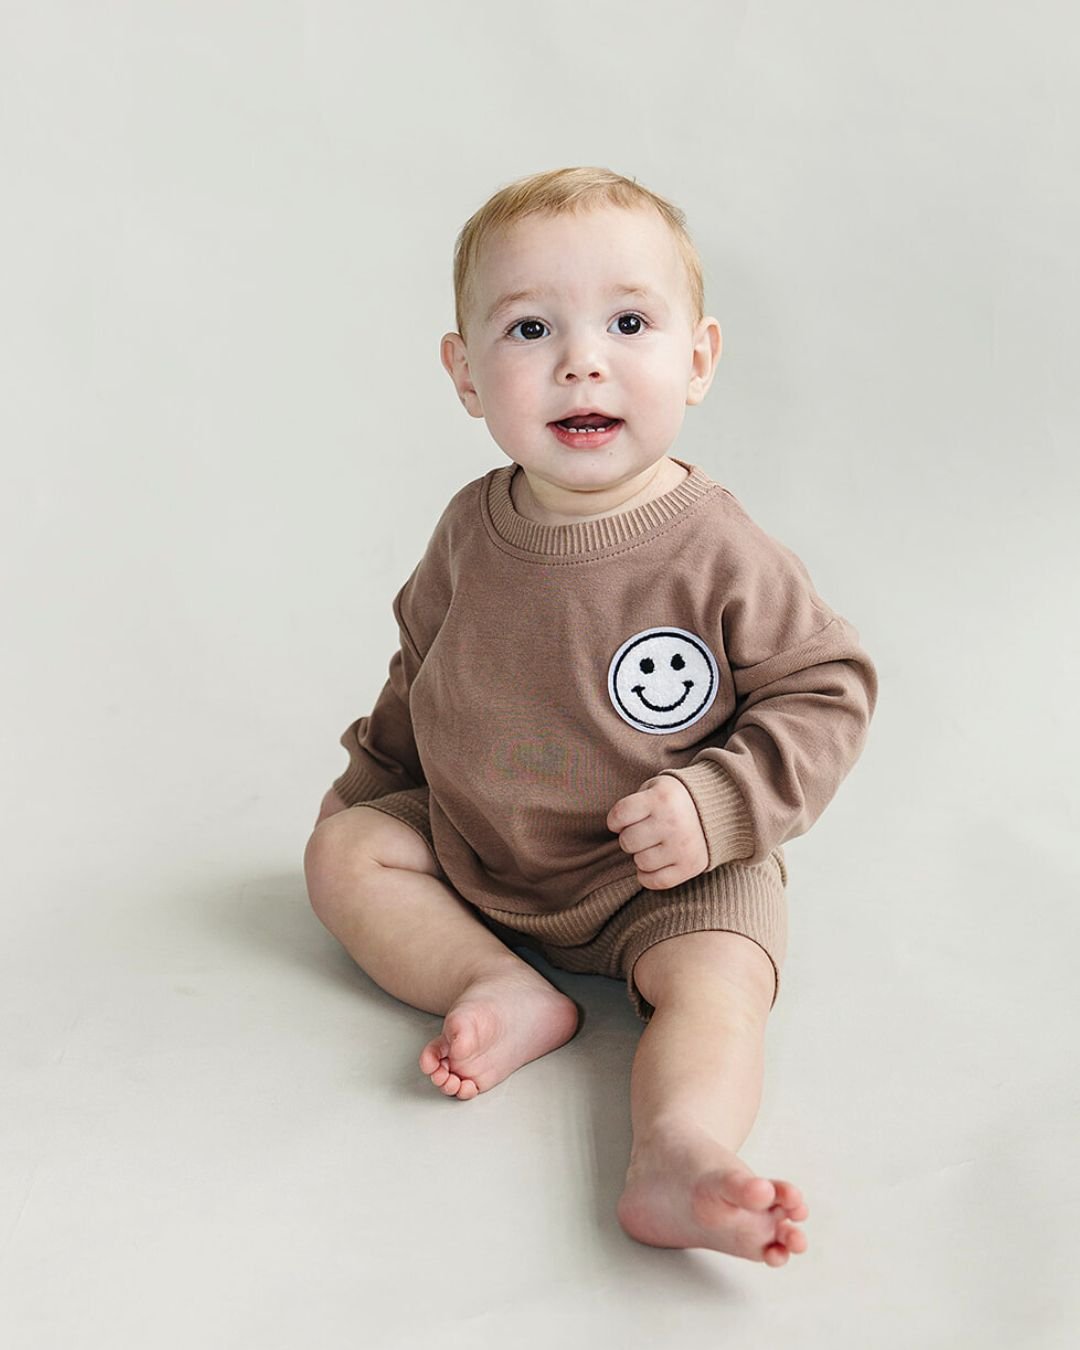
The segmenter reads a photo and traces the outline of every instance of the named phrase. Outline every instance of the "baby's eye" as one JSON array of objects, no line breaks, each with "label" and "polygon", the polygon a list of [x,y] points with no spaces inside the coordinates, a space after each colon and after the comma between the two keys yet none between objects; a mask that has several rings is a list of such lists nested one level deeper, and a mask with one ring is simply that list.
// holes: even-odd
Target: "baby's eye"
[{"label": "baby's eye", "polygon": [[534,318],[528,318],[515,322],[506,332],[506,336],[511,336],[516,328],[523,327],[533,328],[534,326],[547,327],[541,320]]},{"label": "baby's eye", "polygon": [[629,333],[624,332],[624,335],[635,335],[650,326],[647,320],[641,315],[634,312],[627,312],[617,317],[616,322],[620,323],[625,319],[635,320],[639,327],[631,329]]},{"label": "baby's eye", "polygon": [[[649,321],[636,312],[628,311],[618,316],[613,322],[621,324],[625,320],[629,319],[635,322],[638,326],[629,330],[621,329],[622,335],[634,336],[650,326]],[[535,330],[536,327],[547,328],[546,324],[538,318],[528,318],[514,322],[506,331],[505,336],[511,337],[516,329],[520,328]],[[527,341],[539,336],[536,332],[523,333],[522,338]]]}]

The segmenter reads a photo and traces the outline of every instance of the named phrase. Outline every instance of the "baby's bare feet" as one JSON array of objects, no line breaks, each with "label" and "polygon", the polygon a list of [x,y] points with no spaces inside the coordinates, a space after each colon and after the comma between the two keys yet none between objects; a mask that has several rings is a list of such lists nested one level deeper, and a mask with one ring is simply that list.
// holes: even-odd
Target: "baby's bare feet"
[{"label": "baby's bare feet", "polygon": [[627,1235],[647,1245],[677,1248],[704,1247],[779,1267],[787,1262],[789,1255],[807,1250],[807,1235],[795,1224],[809,1216],[800,1191],[789,1182],[758,1176],[732,1152],[702,1130],[689,1127],[659,1133],[648,1145],[635,1150],[616,1214]]},{"label": "baby's bare feet", "polygon": [[443,1093],[465,1101],[493,1087],[521,1066],[563,1045],[577,1031],[579,1007],[523,961],[501,973],[488,975],[471,984],[445,1016],[442,1031],[425,1046],[419,1057],[420,1068]]}]

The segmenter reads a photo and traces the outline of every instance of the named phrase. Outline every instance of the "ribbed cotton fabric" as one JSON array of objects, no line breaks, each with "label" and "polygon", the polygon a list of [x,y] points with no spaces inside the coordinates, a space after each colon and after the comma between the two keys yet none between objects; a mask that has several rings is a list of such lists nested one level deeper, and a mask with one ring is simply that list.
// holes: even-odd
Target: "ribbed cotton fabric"
[{"label": "ribbed cotton fabric", "polygon": [[519,514],[513,504],[511,483],[522,470],[517,464],[492,471],[487,486],[486,502],[488,518],[499,539],[526,557],[571,558],[579,561],[607,555],[630,541],[638,542],[668,522],[676,519],[689,507],[709,494],[717,486],[701,468],[676,460],[689,475],[665,494],[642,505],[614,515],[575,523],[552,525],[537,523]]}]

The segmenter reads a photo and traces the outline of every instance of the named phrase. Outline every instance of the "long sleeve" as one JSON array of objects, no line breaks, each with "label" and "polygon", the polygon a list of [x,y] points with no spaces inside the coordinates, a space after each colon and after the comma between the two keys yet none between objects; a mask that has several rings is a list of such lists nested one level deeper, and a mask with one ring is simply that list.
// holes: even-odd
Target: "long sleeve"
[{"label": "long sleeve", "polygon": [[735,710],[719,743],[704,746],[689,765],[661,771],[679,779],[694,799],[709,847],[708,871],[728,861],[762,862],[776,846],[805,833],[819,817],[862,752],[877,699],[878,679],[875,665],[860,644],[858,630],[820,600],[800,559],[754,526],[752,551],[740,562],[738,581],[722,613],[724,647],[734,684]]},{"label": "long sleeve", "polygon": [[415,571],[394,597],[393,610],[399,627],[400,645],[390,658],[388,678],[370,714],[354,720],[341,736],[340,743],[349,753],[349,767],[332,785],[348,806],[378,798],[399,790],[421,786],[425,781],[417,750],[409,708],[409,690],[421,664],[421,658],[402,616],[402,599],[415,575]]},{"label": "long sleeve", "polygon": [[388,678],[369,716],[358,718],[347,727],[339,741],[349,754],[349,766],[332,786],[350,806],[399,791],[424,786],[427,781],[420,759],[410,706],[410,691],[445,618],[454,592],[451,559],[455,520],[466,510],[477,485],[471,484],[457,492],[438,520],[422,556],[393,599],[392,605],[399,632],[399,646],[390,659]]}]

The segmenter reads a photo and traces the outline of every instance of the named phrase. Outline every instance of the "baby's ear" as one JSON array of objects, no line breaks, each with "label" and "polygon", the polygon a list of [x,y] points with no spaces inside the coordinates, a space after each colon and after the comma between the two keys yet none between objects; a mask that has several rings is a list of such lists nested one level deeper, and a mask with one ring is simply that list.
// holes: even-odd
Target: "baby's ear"
[{"label": "baby's ear", "polygon": [[722,349],[722,333],[717,320],[709,315],[701,320],[696,329],[692,367],[693,373],[688,385],[687,400],[688,405],[696,405],[702,402],[711,384]]},{"label": "baby's ear", "polygon": [[444,367],[450,375],[456,385],[460,381],[462,368],[467,369],[467,356],[463,340],[458,332],[449,332],[444,334],[440,342],[440,360]]},{"label": "baby's ear", "polygon": [[455,331],[444,334],[440,344],[440,358],[455,387],[459,400],[473,417],[483,417],[483,411],[469,370],[467,352],[462,336]]}]

